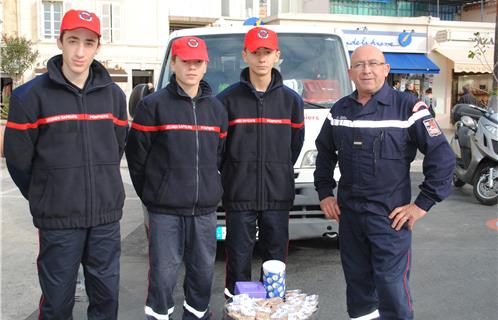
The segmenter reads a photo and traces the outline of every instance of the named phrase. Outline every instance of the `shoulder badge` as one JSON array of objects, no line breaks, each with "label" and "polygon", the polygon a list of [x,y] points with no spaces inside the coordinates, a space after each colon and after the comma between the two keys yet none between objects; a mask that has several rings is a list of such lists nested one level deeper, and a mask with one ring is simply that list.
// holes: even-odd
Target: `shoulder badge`
[{"label": "shoulder badge", "polygon": [[434,118],[430,118],[423,121],[425,127],[429,135],[429,136],[433,137],[437,136],[441,134],[441,130],[440,130],[438,125],[435,119]]}]

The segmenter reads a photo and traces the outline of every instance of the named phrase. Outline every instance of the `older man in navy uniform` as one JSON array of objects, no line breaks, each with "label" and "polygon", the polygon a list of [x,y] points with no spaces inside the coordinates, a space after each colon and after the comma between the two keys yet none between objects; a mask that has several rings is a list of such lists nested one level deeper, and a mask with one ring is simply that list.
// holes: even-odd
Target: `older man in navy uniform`
[{"label": "older man in navy uniform", "polygon": [[[320,198],[320,205],[327,218],[338,220],[341,240],[341,256],[347,287],[347,309],[351,319],[413,319],[413,309],[409,286],[412,230],[416,221],[426,215],[433,205],[449,195],[455,160],[447,141],[424,103],[412,95],[393,90],[385,81],[390,69],[381,51],[372,46],[361,46],[355,50],[351,58],[350,77],[357,87],[356,91],[338,101],[332,108],[316,141],[318,153],[315,175],[315,186]],[[418,148],[424,154],[423,171],[425,177],[415,201],[411,203],[410,163],[414,160]],[[338,161],[341,173],[337,199],[333,193],[336,183],[333,178],[333,170]]]}]

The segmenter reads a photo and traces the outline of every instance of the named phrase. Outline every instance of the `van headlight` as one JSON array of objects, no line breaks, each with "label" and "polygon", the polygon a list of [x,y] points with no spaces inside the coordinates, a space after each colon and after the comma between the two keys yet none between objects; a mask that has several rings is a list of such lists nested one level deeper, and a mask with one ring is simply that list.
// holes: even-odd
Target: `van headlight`
[{"label": "van headlight", "polygon": [[301,164],[301,168],[314,168],[316,163],[317,153],[318,153],[317,150],[308,150],[304,155]]}]

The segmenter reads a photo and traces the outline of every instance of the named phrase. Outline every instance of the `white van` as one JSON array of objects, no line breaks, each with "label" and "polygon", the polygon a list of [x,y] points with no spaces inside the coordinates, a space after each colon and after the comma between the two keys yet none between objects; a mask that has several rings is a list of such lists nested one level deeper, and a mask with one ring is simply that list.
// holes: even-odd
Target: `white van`
[{"label": "white van", "polygon": [[[302,26],[264,25],[278,34],[281,59],[275,67],[281,72],[285,84],[300,94],[305,102],[305,142],[295,166],[295,189],[296,197],[290,215],[290,239],[300,239],[337,236],[337,222],[326,219],[320,209],[318,197],[313,184],[316,154],[315,140],[328,113],[331,106],[340,98],[352,92],[352,84],[347,75],[349,57],[343,41],[340,36],[323,28]],[[176,38],[186,36],[196,36],[204,39],[207,45],[210,59],[207,72],[204,78],[212,87],[214,94],[217,94],[233,83],[239,81],[241,70],[247,66],[241,56],[245,33],[252,27],[248,26],[238,27],[211,27],[180,30],[173,32],[170,36],[159,80],[156,88],[161,89],[167,85],[170,77],[171,45]],[[130,98],[130,114],[133,115],[137,102],[147,91],[146,85],[136,85]],[[218,220],[217,239],[225,240],[225,211],[220,207],[217,212]]]}]

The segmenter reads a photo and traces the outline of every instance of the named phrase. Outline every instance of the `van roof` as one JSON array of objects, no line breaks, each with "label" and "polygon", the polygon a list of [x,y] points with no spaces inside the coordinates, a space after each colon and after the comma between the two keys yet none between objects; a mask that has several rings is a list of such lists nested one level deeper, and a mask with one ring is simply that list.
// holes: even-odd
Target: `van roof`
[{"label": "van roof", "polygon": [[[255,26],[225,26],[223,27],[211,27],[193,28],[177,30],[170,34],[170,38],[175,38],[184,36],[205,35],[228,34],[244,34],[250,29]],[[330,29],[325,27],[312,26],[300,25],[262,25],[262,27],[270,29],[278,33],[300,33],[331,34],[340,35],[334,32]]]}]

